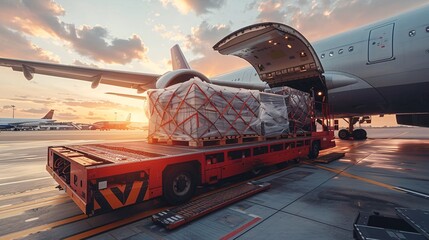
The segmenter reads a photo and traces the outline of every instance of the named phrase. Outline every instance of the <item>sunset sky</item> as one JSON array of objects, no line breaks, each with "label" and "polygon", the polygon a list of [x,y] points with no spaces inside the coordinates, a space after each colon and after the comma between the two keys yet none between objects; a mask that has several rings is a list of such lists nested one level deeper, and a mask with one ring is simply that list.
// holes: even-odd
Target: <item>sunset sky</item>
[{"label": "sunset sky", "polygon": [[[0,5],[0,57],[52,62],[70,65],[80,65],[110,69],[161,74],[170,70],[169,49],[176,43],[180,45],[191,67],[210,76],[247,66],[247,62],[237,58],[223,56],[212,50],[212,46],[219,40],[231,32],[248,25],[266,21],[282,22],[298,29],[311,42],[418,7],[429,2],[426,0],[290,0],[286,1],[266,0],[262,1],[248,0],[132,0],[126,1],[108,0],[75,1],[55,0],[1,0]],[[27,81],[22,73],[13,71],[9,68],[0,67],[0,117],[12,117],[11,104],[16,106],[15,117],[41,118],[50,109],[55,109],[55,118],[59,121],[69,121],[89,123],[101,120],[124,120],[128,114],[132,112],[132,121],[144,121],[142,101],[103,94],[110,91],[131,94],[136,94],[135,90],[101,85],[96,89],[91,89],[90,83],[81,81],[36,75],[32,81]]]}]

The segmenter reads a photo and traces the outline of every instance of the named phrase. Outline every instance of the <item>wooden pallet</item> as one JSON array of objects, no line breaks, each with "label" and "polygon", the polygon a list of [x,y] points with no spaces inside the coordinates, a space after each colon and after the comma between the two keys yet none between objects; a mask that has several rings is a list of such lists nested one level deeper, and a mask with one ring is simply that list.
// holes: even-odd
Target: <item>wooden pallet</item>
[{"label": "wooden pallet", "polygon": [[258,135],[237,135],[221,137],[208,137],[196,139],[189,140],[189,138],[183,137],[174,137],[168,138],[163,136],[159,137],[154,136],[148,137],[148,143],[164,143],[168,145],[186,146],[195,147],[218,146],[228,145],[233,144],[239,144],[253,142],[257,142],[283,139],[293,137],[310,137],[312,133],[304,132],[305,133],[293,134],[284,134],[279,136],[269,137],[262,136]]},{"label": "wooden pallet", "polygon": [[164,143],[168,145],[188,146],[193,147],[217,146],[219,146],[234,144],[239,144],[251,142],[263,141],[277,139],[284,138],[284,136],[274,137],[267,138],[267,137],[256,135],[236,135],[238,136],[215,137],[209,137],[192,140],[185,138],[175,137],[167,139],[168,138],[148,137],[148,143]]}]

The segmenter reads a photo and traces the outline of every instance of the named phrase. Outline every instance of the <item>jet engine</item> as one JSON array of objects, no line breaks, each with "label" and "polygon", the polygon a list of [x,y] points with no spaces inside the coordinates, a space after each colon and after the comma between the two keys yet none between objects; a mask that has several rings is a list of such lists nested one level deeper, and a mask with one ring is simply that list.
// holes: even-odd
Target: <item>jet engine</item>
[{"label": "jet engine", "polygon": [[178,69],[166,73],[157,79],[156,84],[156,88],[159,89],[165,88],[175,84],[184,82],[192,78],[196,77],[206,82],[211,83],[211,81],[203,74],[197,71],[190,69]]},{"label": "jet engine", "polygon": [[427,113],[423,114],[397,114],[396,117],[397,123],[402,125],[406,125],[424,127],[429,127],[429,114]]}]

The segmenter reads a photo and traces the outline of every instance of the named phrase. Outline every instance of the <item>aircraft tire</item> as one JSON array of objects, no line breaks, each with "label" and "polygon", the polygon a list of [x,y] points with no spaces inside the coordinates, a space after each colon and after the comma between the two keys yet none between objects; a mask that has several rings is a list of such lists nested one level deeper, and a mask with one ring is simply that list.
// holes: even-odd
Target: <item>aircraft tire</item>
[{"label": "aircraft tire", "polygon": [[354,139],[357,140],[365,140],[367,138],[367,134],[366,130],[362,129],[357,129],[353,131],[353,135],[352,133]]},{"label": "aircraft tire", "polygon": [[315,142],[317,141],[313,142],[309,153],[308,155],[309,159],[313,159],[312,160],[317,158],[319,154],[320,149],[320,145],[319,142]]},{"label": "aircraft tire", "polygon": [[350,134],[348,130],[344,129],[340,130],[338,133],[338,137],[343,140],[348,140],[350,138]]}]

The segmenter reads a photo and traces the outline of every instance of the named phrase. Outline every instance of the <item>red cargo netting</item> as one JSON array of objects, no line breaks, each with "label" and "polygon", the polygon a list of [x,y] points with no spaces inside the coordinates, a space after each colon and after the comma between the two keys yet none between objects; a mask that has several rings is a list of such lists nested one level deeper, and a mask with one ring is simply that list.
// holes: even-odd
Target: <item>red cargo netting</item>
[{"label": "red cargo netting", "polygon": [[290,132],[295,133],[305,131],[303,132],[314,130],[312,127],[312,117],[314,114],[314,104],[310,94],[293,88],[287,87],[279,87],[273,89],[273,93],[283,95],[286,97],[286,103],[288,110],[288,114],[290,126]]},{"label": "red cargo netting", "polygon": [[203,82],[197,79],[192,79],[186,82],[163,89],[148,90],[149,124],[149,141],[198,141],[210,138],[218,138],[239,137],[253,135],[261,136],[288,133],[288,126],[287,111],[284,96],[262,93],[258,91],[219,86]]}]

